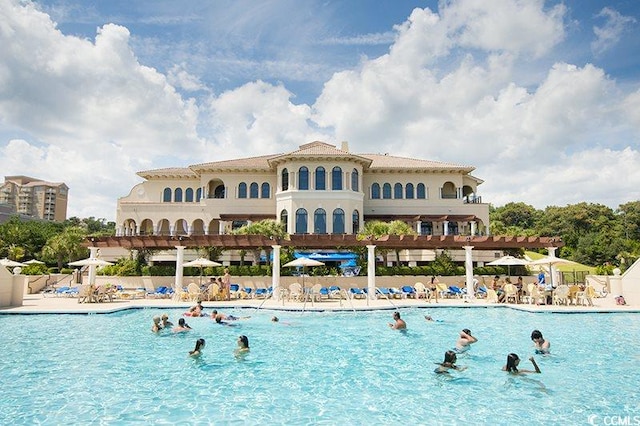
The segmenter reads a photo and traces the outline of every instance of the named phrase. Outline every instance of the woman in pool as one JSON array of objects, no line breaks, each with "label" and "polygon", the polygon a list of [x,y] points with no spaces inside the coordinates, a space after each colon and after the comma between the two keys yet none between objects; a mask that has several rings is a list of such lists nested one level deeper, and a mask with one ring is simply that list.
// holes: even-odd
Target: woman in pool
[{"label": "woman in pool", "polygon": [[471,331],[468,329],[463,329],[460,333],[459,338],[456,343],[454,351],[460,353],[465,352],[471,348],[471,344],[475,343],[479,340],[477,338],[471,335]]},{"label": "woman in pool", "polygon": [[186,322],[184,318],[180,318],[178,322],[178,326],[174,327],[172,331],[175,332],[186,332],[191,330],[191,328]]},{"label": "woman in pool", "polygon": [[236,357],[243,356],[250,352],[248,337],[244,335],[240,335],[238,339],[238,346],[234,352]]},{"label": "woman in pool", "polygon": [[199,357],[201,354],[205,346],[205,340],[201,338],[196,341],[196,344],[194,350],[190,351],[189,352],[189,356],[194,357]]},{"label": "woman in pool", "polygon": [[158,316],[154,316],[153,319],[153,325],[151,331],[154,333],[158,333],[163,328],[161,324],[160,325],[161,318]]},{"label": "woman in pool", "polygon": [[510,353],[507,358],[507,362],[505,366],[501,369],[510,373],[511,374],[516,374],[537,373],[541,373],[541,371],[534,358],[535,357],[530,357],[529,359],[532,363],[536,371],[528,370],[520,370],[517,368],[519,364],[520,360],[519,356],[514,353]]},{"label": "woman in pool", "polygon": [[162,320],[162,324],[163,328],[166,328],[171,327],[174,325],[169,319],[168,315],[166,313],[164,314],[163,314],[161,318]]},{"label": "woman in pool", "polygon": [[457,354],[453,351],[450,350],[446,352],[445,351],[444,360],[434,371],[437,374],[449,373],[449,370],[463,371],[467,367],[460,367],[455,365],[457,358]]},{"label": "woman in pool", "polygon": [[550,342],[544,339],[542,333],[538,330],[533,330],[531,334],[531,339],[534,343],[535,351],[536,354],[550,354]]}]

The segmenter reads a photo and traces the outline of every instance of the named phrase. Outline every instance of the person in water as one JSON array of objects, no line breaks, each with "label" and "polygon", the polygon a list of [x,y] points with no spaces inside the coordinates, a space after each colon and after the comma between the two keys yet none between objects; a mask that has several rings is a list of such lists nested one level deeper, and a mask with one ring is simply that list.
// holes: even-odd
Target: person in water
[{"label": "person in water", "polygon": [[153,323],[151,331],[154,333],[158,333],[163,327],[161,324],[161,318],[158,316],[154,316],[153,319]]},{"label": "person in water", "polygon": [[533,330],[531,334],[531,339],[534,343],[535,351],[536,354],[550,354],[550,342],[544,339],[542,333],[538,330]]},{"label": "person in water", "polygon": [[189,356],[194,357],[199,357],[201,354],[205,346],[205,340],[201,338],[196,341],[196,344],[194,350],[190,351],[189,352]]},{"label": "person in water", "polygon": [[162,320],[162,324],[163,328],[166,328],[171,327],[174,325],[173,323],[169,321],[169,318],[167,314],[165,314],[167,313],[163,314],[161,318]]},{"label": "person in water", "polygon": [[234,352],[236,356],[242,356],[250,352],[248,337],[244,335],[240,335],[242,336],[239,336],[237,341],[238,345]]},{"label": "person in water", "polygon": [[395,323],[390,323],[388,324],[390,328],[397,330],[402,330],[406,329],[406,323],[405,321],[401,319],[400,314],[399,312],[394,312],[393,317],[395,321]]},{"label": "person in water", "polygon": [[186,322],[184,318],[180,318],[178,322],[178,326],[174,327],[172,331],[175,332],[186,332],[191,330],[191,328]]},{"label": "person in water", "polygon": [[455,365],[457,360],[457,356],[455,352],[450,350],[446,352],[445,351],[444,360],[442,363],[439,363],[439,366],[433,371],[438,374],[449,373],[449,370],[454,370],[461,371],[467,368],[465,367],[460,367]]},{"label": "person in water", "polygon": [[470,349],[470,345],[477,342],[478,340],[477,338],[471,335],[471,331],[468,329],[463,329],[460,333],[459,337],[456,343],[455,351],[459,353],[464,352]]},{"label": "person in water", "polygon": [[501,370],[506,371],[512,374],[520,374],[537,373],[541,373],[541,371],[535,360],[533,356],[529,358],[533,365],[536,370],[531,370],[521,369],[523,370],[518,369],[518,364],[519,366],[520,359],[518,355],[514,353],[510,353],[507,358],[506,365]]}]

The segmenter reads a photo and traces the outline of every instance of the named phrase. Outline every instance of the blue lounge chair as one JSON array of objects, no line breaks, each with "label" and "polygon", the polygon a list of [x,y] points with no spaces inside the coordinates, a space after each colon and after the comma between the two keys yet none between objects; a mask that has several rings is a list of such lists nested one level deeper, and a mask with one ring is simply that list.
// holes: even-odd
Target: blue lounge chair
[{"label": "blue lounge chair", "polygon": [[341,299],[342,297],[341,290],[339,286],[335,286],[335,285],[329,287],[329,297],[333,299],[334,298]]},{"label": "blue lounge chair", "polygon": [[457,286],[452,286],[449,286],[449,294],[453,296],[453,297],[460,298],[465,294],[465,292]]},{"label": "blue lounge chair", "polygon": [[353,298],[364,298],[366,297],[366,293],[361,289],[359,288],[353,287],[349,289],[349,293],[352,299]]},{"label": "blue lounge chair", "polygon": [[390,287],[389,289],[390,295],[391,293],[392,298],[402,298],[402,291],[394,287]]},{"label": "blue lounge chair", "polygon": [[411,286],[406,285],[401,288],[402,296],[404,298],[416,298],[416,294],[415,289]]}]

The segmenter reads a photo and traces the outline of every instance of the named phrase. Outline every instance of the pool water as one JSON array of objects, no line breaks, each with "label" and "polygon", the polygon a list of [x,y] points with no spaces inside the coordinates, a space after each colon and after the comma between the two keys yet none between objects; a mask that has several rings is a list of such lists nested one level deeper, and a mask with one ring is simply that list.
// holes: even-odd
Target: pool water
[{"label": "pool water", "polygon": [[[389,329],[392,311],[324,313],[228,310],[224,313],[252,316],[233,327],[220,326],[207,318],[186,318],[193,330],[187,333],[151,333],[152,317],[167,312],[175,324],[182,311],[143,309],[104,315],[0,315],[2,393],[0,397],[0,424],[400,424],[486,423],[507,424],[553,423],[586,424],[590,416],[640,416],[640,391],[638,373],[640,366],[640,314],[532,314],[504,308],[414,308],[400,310],[409,327],[405,333]],[[501,371],[509,351],[520,354],[522,368],[532,368],[527,358],[533,354],[531,330],[539,329],[551,343],[551,356],[535,355],[543,373],[516,377]],[[458,356],[458,364],[467,370],[446,375],[434,374],[435,363],[442,361],[444,352],[454,346],[460,329],[468,327],[479,340],[468,353]],[[252,351],[242,360],[233,356],[239,334],[248,335]],[[199,337],[207,340],[203,354],[198,360],[186,356]],[[425,313],[444,322],[425,322]],[[279,324],[269,321],[274,314],[281,318]]]}]

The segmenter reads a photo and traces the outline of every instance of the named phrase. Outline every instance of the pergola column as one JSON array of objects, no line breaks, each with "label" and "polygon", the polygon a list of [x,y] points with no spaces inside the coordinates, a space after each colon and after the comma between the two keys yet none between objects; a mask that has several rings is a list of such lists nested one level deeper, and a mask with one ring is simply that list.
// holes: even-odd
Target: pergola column
[{"label": "pergola column", "polygon": [[446,219],[443,223],[443,235],[447,236],[448,234],[449,236],[449,221],[447,220]]},{"label": "pergola column", "polygon": [[472,221],[470,222],[471,226],[471,230],[470,232],[471,236],[475,236],[477,232],[477,223],[476,221]]},{"label": "pergola column", "polygon": [[272,263],[273,267],[272,274],[272,297],[275,301],[280,300],[280,253],[281,245],[272,245],[273,252],[273,259]]},{"label": "pergola column", "polygon": [[[89,267],[88,283],[91,284],[95,284],[96,274],[96,265],[92,263]],[[98,256],[98,247],[90,247],[90,258],[97,258]]]},{"label": "pergola column", "polygon": [[473,284],[473,269],[472,252],[473,246],[463,246],[465,253],[465,261],[466,283],[467,295],[471,298],[475,298],[475,292]]},{"label": "pergola column", "polygon": [[[559,285],[560,283],[557,270],[554,264],[552,262],[549,267],[550,279],[552,287]],[[548,256],[551,258],[556,258],[556,253],[557,247],[547,247],[548,252]]]},{"label": "pergola column", "polygon": [[183,272],[184,254],[185,246],[174,246],[177,250],[176,261],[176,271],[174,285],[174,289],[176,292],[182,289]]},{"label": "pergola column", "polygon": [[368,253],[367,276],[367,287],[368,291],[367,293],[367,297],[372,300],[377,298],[376,292],[375,275],[375,245],[367,245]]}]

